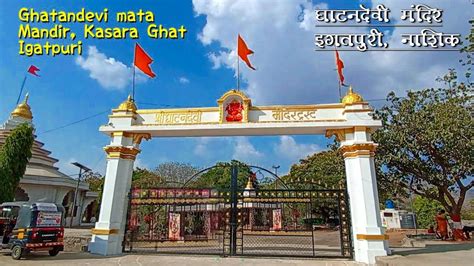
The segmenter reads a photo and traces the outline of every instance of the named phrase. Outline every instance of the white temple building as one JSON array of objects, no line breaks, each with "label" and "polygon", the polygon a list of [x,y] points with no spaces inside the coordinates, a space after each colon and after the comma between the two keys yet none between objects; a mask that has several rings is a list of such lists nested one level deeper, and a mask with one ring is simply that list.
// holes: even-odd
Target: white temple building
[{"label": "white temple building", "polygon": [[[66,225],[70,225],[71,209],[73,205],[75,190],[77,183],[77,177],[73,178],[59,171],[55,164],[59,161],[50,156],[51,152],[43,148],[44,144],[36,140],[36,135],[32,150],[32,156],[27,166],[25,173],[15,194],[15,201],[46,202],[61,204],[66,208]],[[89,223],[91,218],[96,216],[93,210],[97,209],[97,201],[98,193],[89,191],[89,184],[84,181],[79,182],[76,204],[76,210],[72,225],[77,226],[83,223]],[[9,132],[21,123],[28,123],[33,126],[31,109],[27,101],[29,96],[26,96],[25,100],[17,106],[8,119],[4,124],[0,126],[0,148],[4,144]]]}]

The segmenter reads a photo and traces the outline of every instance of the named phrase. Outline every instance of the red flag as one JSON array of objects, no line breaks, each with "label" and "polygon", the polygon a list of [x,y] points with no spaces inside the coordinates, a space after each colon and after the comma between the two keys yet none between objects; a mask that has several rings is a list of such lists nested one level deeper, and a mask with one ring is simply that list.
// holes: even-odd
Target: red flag
[{"label": "red flag", "polygon": [[30,66],[27,71],[29,73],[35,76],[40,77],[37,72],[38,71],[40,71],[40,69],[33,65],[30,65]]},{"label": "red flag", "polygon": [[335,50],[336,61],[336,65],[341,85],[344,85],[344,77],[343,72],[344,64],[342,60],[340,59],[339,54],[337,50]]},{"label": "red flag", "polygon": [[135,46],[135,50],[134,65],[138,68],[144,73],[150,77],[153,78],[156,76],[153,72],[150,66],[150,65],[153,61],[153,60],[137,43]]},{"label": "red flag", "polygon": [[247,65],[247,66],[253,70],[256,70],[251,64],[248,58],[248,55],[250,55],[254,53],[253,51],[249,49],[244,41],[239,34],[238,37],[238,55]]}]

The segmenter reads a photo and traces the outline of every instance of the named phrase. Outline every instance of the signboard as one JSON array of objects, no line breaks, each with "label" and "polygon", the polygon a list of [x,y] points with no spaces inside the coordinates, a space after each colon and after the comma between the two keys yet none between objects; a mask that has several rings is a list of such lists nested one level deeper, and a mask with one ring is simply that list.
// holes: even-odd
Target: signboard
[{"label": "signboard", "polygon": [[40,211],[37,216],[36,225],[39,227],[60,227],[61,225],[61,219],[62,213],[60,212],[46,212]]},{"label": "signboard", "polygon": [[277,231],[281,230],[281,209],[274,209],[273,212],[273,230]]},{"label": "signboard", "polygon": [[212,193],[210,189],[193,189],[171,188],[167,188],[163,189],[132,189],[132,199],[143,198],[210,198]]},{"label": "signboard", "polygon": [[169,213],[169,240],[180,240],[180,214],[178,213]]},{"label": "signboard", "polygon": [[57,206],[55,204],[51,203],[36,203],[37,210],[40,211],[53,212],[57,212],[58,210]]}]

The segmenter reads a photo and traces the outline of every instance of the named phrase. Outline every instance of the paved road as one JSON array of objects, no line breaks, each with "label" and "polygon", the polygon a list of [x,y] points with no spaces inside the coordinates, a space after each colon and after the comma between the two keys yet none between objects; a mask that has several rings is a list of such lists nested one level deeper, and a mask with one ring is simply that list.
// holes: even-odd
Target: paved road
[{"label": "paved road", "polygon": [[389,266],[395,265],[398,266],[426,265],[455,266],[459,266],[474,265],[474,242],[472,241],[467,243],[460,243],[447,242],[450,244],[429,244],[429,242],[425,248],[398,248],[394,249],[395,255],[391,256],[378,258],[378,265]]},{"label": "paved road", "polygon": [[[12,261],[9,251],[0,251],[0,265],[45,265],[49,266],[58,265],[65,265],[69,266],[82,265],[152,265],[206,266],[221,265],[226,266],[255,265],[298,266],[322,266],[363,265],[349,260],[337,259],[328,260],[314,259],[290,259],[255,257],[242,257],[224,258],[216,256],[168,255],[146,254],[128,254],[123,256],[111,257],[105,257],[83,253],[61,253],[56,257],[51,257],[45,253],[30,254],[27,258],[20,261]],[[432,243],[427,243],[427,248],[396,248],[394,256],[379,258],[378,265],[391,265],[395,266],[402,265],[440,265],[458,266],[471,265],[474,260],[474,241],[463,243],[433,241]]]},{"label": "paved road", "polygon": [[[177,256],[163,255],[128,255],[116,257],[103,257],[86,253],[62,253],[55,257],[51,257],[44,253],[31,254],[27,258],[20,261],[13,261],[8,253],[4,251],[0,251],[0,265],[23,265],[27,266],[46,265],[48,266],[61,265],[73,266],[78,265],[136,265],[140,266],[147,265],[168,265],[191,266],[210,266],[214,265],[235,266],[247,265],[251,266],[258,265],[293,266],[334,266],[357,265],[364,265],[353,261],[341,260],[292,259],[266,258],[242,258],[238,257],[228,258],[224,258],[216,256],[201,256],[181,255]],[[435,248],[404,250],[398,250],[398,253],[405,255],[396,255],[380,259],[378,265],[388,265],[392,266],[407,265],[440,265],[459,266],[469,265],[474,259],[474,244],[471,243],[466,245],[456,245],[456,247],[448,248],[440,246]],[[452,249],[462,249],[460,250],[446,251]]]},{"label": "paved road", "polygon": [[117,257],[104,257],[83,253],[62,253],[55,257],[50,257],[45,253],[30,254],[27,258],[20,261],[13,261],[8,253],[0,252],[0,265],[23,265],[27,266],[34,265],[45,265],[49,266],[58,265],[65,265],[69,266],[82,265],[92,265],[96,266],[103,265],[136,265],[140,266],[147,265],[168,265],[191,266],[210,266],[214,265],[237,266],[245,265],[254,266],[268,265],[277,266],[333,266],[362,265],[352,261],[342,260],[334,260],[296,259],[264,258],[241,258],[237,257],[229,258],[224,258],[216,256],[193,256],[189,255],[185,256],[181,255],[177,256],[153,255],[128,255]]}]

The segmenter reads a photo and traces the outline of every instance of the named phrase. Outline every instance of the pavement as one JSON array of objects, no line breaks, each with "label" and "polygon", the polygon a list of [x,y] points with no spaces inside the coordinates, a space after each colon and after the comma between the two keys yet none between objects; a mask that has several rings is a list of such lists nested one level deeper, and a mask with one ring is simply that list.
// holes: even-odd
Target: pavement
[{"label": "pavement", "polygon": [[[0,265],[65,265],[69,266],[82,265],[138,265],[136,266],[149,265],[208,266],[217,265],[232,266],[249,265],[304,266],[302,265],[321,266],[365,265],[349,260],[343,259],[285,258],[265,257],[261,256],[247,257],[227,257],[200,255],[168,255],[153,253],[140,254],[136,253],[129,253],[119,256],[113,256],[105,257],[82,252],[63,252],[55,257],[51,257],[45,252],[32,253],[19,261],[13,261],[8,250],[0,250]],[[389,266],[408,265],[447,265],[452,266],[463,265],[474,265],[474,241],[464,242],[438,241],[425,241],[427,247],[419,248],[404,248],[400,247],[400,241],[407,232],[391,232],[390,235],[390,245],[394,253],[392,256],[377,258],[377,265]],[[336,243],[338,238],[328,233],[328,237],[324,239],[326,245],[333,246],[333,241]],[[71,230],[66,233],[69,235],[84,235],[84,229]],[[324,243],[317,243],[320,245]]]},{"label": "pavement", "polygon": [[[296,266],[303,266],[307,265],[316,266],[331,266],[364,265],[364,264],[342,259],[311,259],[279,258],[253,257],[231,257],[179,255],[139,254],[127,254],[120,256],[105,257],[86,253],[63,252],[56,257],[51,257],[46,253],[32,253],[25,258],[19,261],[12,260],[8,251],[2,250],[0,253],[0,265],[65,265],[69,266],[80,265],[135,265],[139,266],[148,265],[168,265],[191,266],[209,266],[214,265],[237,266],[246,265],[250,266],[257,265]],[[424,248],[398,248],[394,249],[395,254],[391,256],[378,258],[377,265],[389,266],[414,265],[441,265],[458,266],[471,265],[474,260],[474,242],[459,244],[429,244]]]},{"label": "pavement", "polygon": [[390,256],[377,258],[377,265],[390,266],[395,265],[400,266],[424,265],[457,266],[474,265],[474,241],[464,242],[450,242],[440,243],[440,241],[426,241],[426,247],[422,248],[393,248],[394,255]]},{"label": "pavement", "polygon": [[209,266],[214,265],[237,266],[245,265],[252,266],[256,265],[295,266],[303,266],[307,265],[316,266],[335,266],[358,265],[364,265],[348,260],[333,260],[301,259],[269,258],[260,258],[238,257],[226,258],[215,256],[167,255],[145,254],[130,254],[114,257],[105,257],[84,253],[61,253],[56,257],[51,257],[46,253],[31,254],[25,259],[18,261],[13,261],[8,253],[0,252],[0,265],[49,265],[65,265],[69,266],[80,265],[135,265],[139,266],[148,265],[167,265],[190,266]]}]

